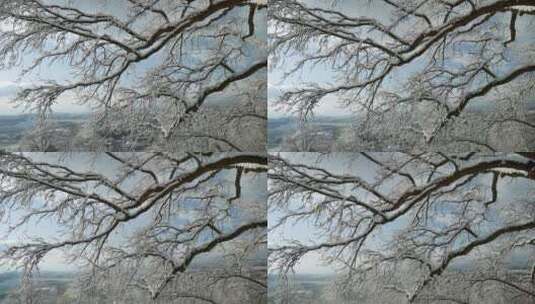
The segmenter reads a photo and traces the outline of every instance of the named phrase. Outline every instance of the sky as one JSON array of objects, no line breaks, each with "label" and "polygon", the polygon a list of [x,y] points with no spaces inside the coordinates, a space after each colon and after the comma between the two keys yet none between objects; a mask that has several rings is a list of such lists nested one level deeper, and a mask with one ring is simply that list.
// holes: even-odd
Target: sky
[{"label": "sky", "polygon": [[[0,238],[4,239],[0,241],[0,245],[10,245],[17,244],[29,238],[41,237],[49,240],[58,238],[62,231],[62,227],[52,219],[48,218],[38,222],[34,221],[31,225],[25,226],[23,228],[12,233],[6,239],[5,237],[8,231],[9,226],[5,220],[7,219],[11,224],[15,223],[23,217],[23,212],[11,213],[8,218],[0,221]],[[36,161],[38,161],[67,164],[74,170],[86,170],[91,168],[104,175],[112,176],[117,168],[116,163],[105,157],[100,157],[92,153],[74,153],[70,154],[54,153],[32,153],[27,155]],[[64,255],[58,251],[54,251],[43,260],[41,267],[42,270],[55,271],[72,271],[78,269],[76,263],[66,263]],[[43,199],[35,199],[33,203],[39,204]]]},{"label": "sky", "polygon": [[[323,86],[336,83],[336,74],[327,66],[318,65],[315,69],[306,67],[290,77],[285,78],[284,75],[286,71],[284,67],[290,67],[297,62],[298,56],[288,56],[283,59],[285,64],[277,68],[270,68],[268,72],[268,101],[269,105],[268,110],[268,116],[274,118],[292,116],[294,114],[278,108],[273,104],[284,91],[293,89],[305,83],[314,82],[318,83]],[[386,16],[384,7],[379,7],[372,1],[352,1],[344,0],[334,1],[306,0],[302,2],[311,7],[319,7],[338,10],[352,16],[372,15],[377,18],[382,18]],[[346,116],[352,114],[352,110],[345,107],[337,102],[337,98],[334,95],[326,96],[322,103],[316,107],[315,113],[322,116]]]},{"label": "sky", "polygon": [[[284,75],[297,61],[298,56],[290,55],[283,59],[271,57],[272,59],[281,60],[282,64],[276,68],[270,68],[268,75],[268,111],[269,117],[276,118],[296,115],[275,105],[274,102],[279,99],[282,92],[305,86],[310,83],[318,83],[322,88],[338,83],[337,74],[329,65],[319,64],[314,67],[307,65],[294,75],[285,78]],[[391,7],[383,4],[379,1],[354,0],[336,0],[332,1],[310,0],[301,0],[304,4],[310,7],[320,7],[335,10],[354,17],[373,17],[386,24],[391,24]],[[533,61],[533,53],[531,58],[522,50],[526,48],[527,44],[535,42],[531,29],[534,24],[529,22],[529,17],[518,17],[516,26],[517,30],[517,38],[515,42],[509,45],[511,49],[507,56],[525,56],[525,58],[518,58],[518,60]],[[360,108],[352,107],[348,108],[340,104],[336,95],[331,94],[321,100],[320,104],[316,106],[315,114],[321,116],[344,116],[360,112]],[[397,69],[384,81],[384,86],[401,89],[404,82],[410,75],[421,68],[423,62],[416,61],[407,66]],[[477,100],[468,107],[486,107],[486,100]],[[497,18],[502,18],[509,20],[509,14],[499,14]],[[315,50],[311,47],[302,51],[314,54]],[[466,58],[459,56],[454,59],[461,61]],[[507,67],[512,66],[515,62],[511,62]]]},{"label": "sky", "polygon": [[[30,63],[37,53],[30,51],[22,59],[22,65],[14,67],[10,69],[0,69],[0,115],[14,115],[27,112],[23,107],[17,106],[11,102],[17,91],[21,88],[37,85],[46,80],[67,81],[71,78],[70,69],[67,64],[59,62],[52,65],[45,64],[33,73],[21,77],[20,72]],[[76,102],[76,98],[71,94],[67,94],[60,97],[57,104],[53,108],[54,111],[79,113],[88,112],[91,107],[84,105],[80,105]],[[102,1],[97,1],[83,0],[77,2],[81,7],[90,11],[109,10],[115,13],[123,11],[117,5],[113,5],[106,4]],[[3,27],[10,27],[4,23]]]},{"label": "sky", "polygon": [[[53,65],[45,65],[36,73],[19,78],[18,76],[23,67],[16,67],[9,70],[0,70],[0,115],[10,115],[25,112],[23,107],[15,107],[10,101],[18,88],[34,85],[40,83],[44,80],[52,79],[63,81],[73,78],[66,64],[57,63]],[[294,88],[305,82],[316,82],[324,84],[334,83],[335,74],[327,67],[318,66],[317,68],[307,69],[287,79],[283,79],[284,67],[275,69],[271,68],[268,73],[269,81],[268,92],[269,108],[269,117],[275,117],[288,116],[293,114],[273,106],[273,101],[279,97],[282,91]],[[373,16],[386,22],[389,16],[387,8],[372,1],[350,1],[346,0],[332,1],[306,0],[307,5],[319,5],[323,7],[328,7],[335,2],[335,8],[349,15],[356,16]],[[86,0],[75,2],[87,11],[105,11],[124,16],[120,1],[91,1]],[[352,109],[348,109],[338,104],[336,96],[328,96],[318,107],[316,113],[320,115],[331,116],[344,116],[352,113]],[[52,108],[58,112],[70,112],[79,113],[91,110],[90,106],[77,104],[77,98],[71,93],[60,97],[57,104]],[[525,18],[519,17],[518,22],[518,40],[528,39],[530,31],[522,30],[530,27]],[[138,75],[158,62],[157,57],[139,63],[130,75]],[[266,25],[264,17],[257,17],[257,34],[259,39],[265,38]],[[290,56],[286,60],[285,66],[291,66],[296,60]],[[236,94],[228,91],[228,96],[223,96],[223,99],[232,99]],[[25,64],[30,63],[31,53],[24,60]],[[512,45],[519,49],[523,47],[519,42]],[[252,51],[251,58],[255,57],[256,52]],[[258,54],[262,54],[265,50],[261,50]],[[400,77],[408,71],[404,70]],[[220,96],[216,100],[222,100]]]},{"label": "sky", "polygon": [[[358,176],[364,179],[369,179],[374,176],[373,172],[369,167],[368,162],[364,161],[355,156],[358,154],[344,153],[333,153],[323,156],[316,153],[281,153],[280,155],[292,162],[319,166],[330,171],[340,175],[351,175],[357,172]],[[270,247],[282,244],[289,240],[297,240],[306,243],[315,243],[324,238],[320,230],[317,229],[311,221],[302,221],[297,223],[290,222],[279,229],[269,232],[269,243]],[[296,266],[295,272],[299,274],[323,274],[327,275],[334,274],[341,265],[329,265],[323,261],[320,254],[315,252],[305,256]],[[270,210],[268,214],[269,224],[272,226],[283,213],[276,211]]]},{"label": "sky", "polygon": [[[20,88],[29,87],[41,84],[46,81],[52,80],[62,83],[71,82],[74,78],[73,70],[64,62],[57,62],[53,64],[44,64],[34,72],[23,76],[20,75],[21,71],[29,65],[38,53],[29,50],[22,58],[22,65],[7,69],[0,69],[0,115],[15,115],[28,112],[24,107],[15,105],[12,101],[16,93]],[[255,37],[244,42],[244,50],[247,61],[252,62],[264,57],[265,49],[257,47],[252,41],[256,39],[260,41],[266,41],[266,10],[262,10],[256,14],[255,27]],[[103,0],[83,0],[74,2],[76,7],[88,12],[103,12],[125,18],[124,0],[111,1]],[[56,112],[84,113],[94,110],[94,105],[78,103],[75,93],[66,93],[58,98],[57,102],[51,109]],[[160,63],[162,59],[161,54],[157,53],[147,59],[135,64],[122,79],[126,85],[131,85],[138,81],[147,71]],[[240,92],[228,90],[222,93],[215,94],[207,99],[207,104],[212,104],[224,101],[233,101]],[[197,48],[193,51],[186,50],[187,55],[193,57],[203,56],[201,50]],[[249,10],[243,9],[232,13],[247,15]],[[0,28],[11,28],[5,24],[0,24]],[[235,67],[245,66],[245,62],[243,62]],[[57,0],[61,3],[66,0]],[[152,20],[144,20],[149,23]],[[260,73],[257,77],[263,77]]]},{"label": "sky", "polygon": [[[353,175],[371,182],[377,173],[377,167],[366,160],[357,153],[334,153],[326,155],[322,155],[315,153],[280,153],[281,156],[292,162],[320,167],[340,175]],[[326,239],[321,230],[317,229],[311,220],[304,220],[296,223],[291,221],[275,230],[270,230],[269,237],[269,245],[275,247],[296,240],[305,244],[316,244]],[[535,193],[534,185],[528,181],[520,179],[513,180],[509,178],[502,178],[498,185],[498,199],[495,208],[501,208],[509,203],[509,208],[512,213],[519,204],[514,202],[524,202],[530,193]],[[294,270],[296,274],[334,275],[344,266],[340,264],[329,264],[324,261],[320,253],[315,252],[305,255],[297,264]],[[408,217],[405,216],[383,227],[367,241],[366,246],[377,251],[386,246],[394,235],[408,223]],[[535,261],[535,252],[518,250],[512,258],[516,262],[524,263],[530,260]],[[500,216],[493,217],[491,212],[487,219],[489,224],[481,224],[480,231],[493,231],[501,222]],[[448,210],[438,211],[439,216],[432,219],[438,225],[449,222],[454,219]],[[283,213],[278,210],[270,209],[268,215],[270,228],[274,225]],[[464,267],[471,264],[471,258],[459,258],[451,266],[456,267]],[[490,176],[486,175],[475,182],[490,186]],[[497,249],[491,246],[486,246],[482,250],[491,252]],[[379,152],[375,157],[383,157]],[[392,183],[390,187],[396,187],[396,183]],[[489,159],[496,156],[486,155]],[[292,200],[297,203],[297,197]],[[464,195],[470,195],[467,191]]]},{"label": "sky", "polygon": [[[256,219],[255,212],[265,213],[266,182],[265,175],[261,176],[254,174],[244,174],[242,182],[242,198],[234,203],[230,210],[231,220],[224,224],[223,229],[231,229],[236,226]],[[39,221],[35,221],[7,235],[9,226],[19,221],[26,212],[18,211],[9,214],[4,218],[0,218],[0,251],[11,245],[18,244],[32,238],[40,237],[47,240],[63,240],[61,234],[65,231],[65,227],[52,219],[46,219]],[[30,153],[26,155],[37,161],[59,163],[67,166],[73,170],[95,172],[111,178],[118,175],[120,167],[116,161],[100,153]],[[141,230],[151,222],[152,213],[149,212],[118,227],[110,239],[112,244],[119,244],[134,233]],[[64,255],[59,251],[53,251],[45,258],[40,266],[40,270],[57,271],[73,271],[79,269],[79,264],[66,262]],[[178,226],[194,219],[195,214],[193,210],[200,208],[195,200],[181,199],[180,203],[182,208],[180,215],[176,218]],[[218,247],[210,253],[199,256],[193,263],[201,263],[209,261],[219,261],[220,257],[233,248],[237,243],[230,242],[226,245]],[[229,186],[234,184],[234,178],[235,170],[224,170],[214,179],[214,183],[222,183],[228,186],[221,191],[229,195],[233,195],[234,188]],[[138,185],[139,176],[134,176],[123,184],[123,188],[141,191]],[[33,200],[33,206],[40,204],[44,198],[40,197]],[[263,257],[266,253],[262,249],[255,253],[259,257]],[[160,171],[161,176],[167,176],[168,171]],[[254,207],[256,211],[241,208],[245,206],[249,208]],[[0,266],[0,271],[5,271],[9,268]],[[240,242],[239,238],[234,242]]]}]

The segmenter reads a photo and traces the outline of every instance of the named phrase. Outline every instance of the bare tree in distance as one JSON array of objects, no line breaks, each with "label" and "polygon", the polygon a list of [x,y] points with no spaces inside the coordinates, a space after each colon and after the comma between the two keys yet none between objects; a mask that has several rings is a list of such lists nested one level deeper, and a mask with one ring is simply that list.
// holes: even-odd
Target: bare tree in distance
[{"label": "bare tree in distance", "polygon": [[[90,1],[86,2],[33,0],[29,1],[3,0],[0,11],[0,69],[20,71],[18,76],[23,83],[33,75],[40,75],[45,67],[67,71],[69,79],[56,78],[45,73],[41,81],[24,85],[13,101],[38,114],[41,121],[50,116],[52,107],[60,101],[68,99],[92,109],[91,136],[84,134],[78,145],[89,139],[95,141],[92,150],[124,150],[133,147],[138,149],[163,148],[175,150],[206,151],[205,146],[210,145],[211,151],[262,150],[261,142],[266,116],[266,59],[264,31],[266,4],[261,1],[233,0],[210,1],[206,0],[183,1],[152,0]],[[237,135],[235,120],[250,131],[250,138]],[[192,134],[191,143],[184,140],[184,135]],[[105,138],[98,142],[98,135]],[[217,122],[232,121],[225,124]],[[122,142],[113,144],[112,140]],[[43,123],[36,126],[47,126]]]},{"label": "bare tree in distance", "polygon": [[[322,154],[283,153],[270,155],[270,162],[268,190],[269,194],[270,234],[283,236],[274,244],[270,244],[269,268],[285,276],[302,262],[305,256],[315,253],[321,255],[323,261],[338,271],[341,280],[336,285],[339,294],[349,293],[353,301],[358,298],[361,303],[441,303],[446,300],[455,303],[479,303],[484,300],[493,303],[531,303],[535,296],[534,200],[535,160],[533,153],[447,155],[440,153],[354,153]],[[314,238],[298,239],[283,231],[291,231],[284,227],[304,222],[313,227]],[[490,288],[495,291],[484,294]]]},{"label": "bare tree in distance", "polygon": [[[266,214],[264,185],[266,181],[267,160],[265,155],[252,153],[228,154],[117,153],[77,154],[68,155],[44,153],[15,154],[2,152],[0,156],[0,212],[2,225],[10,225],[6,238],[13,237],[18,242],[7,244],[0,254],[0,265],[21,268],[23,282],[20,296],[22,300],[33,297],[31,286],[40,266],[49,256],[63,254],[70,263],[79,266],[80,286],[75,291],[86,303],[133,303],[128,301],[164,303],[205,303],[245,303],[262,300],[265,296],[265,267],[253,262],[260,260],[266,246]],[[34,228],[29,230],[28,239],[15,238],[19,232],[40,223],[53,223],[57,228],[57,234],[43,236]],[[87,159],[95,158],[93,167],[87,165]],[[75,159],[85,161],[85,166],[75,163]],[[232,297],[224,295],[234,289]]]},{"label": "bare tree in distance", "polygon": [[[295,111],[302,120],[308,119],[320,104],[336,102],[349,111],[357,113],[355,133],[344,146],[337,146],[335,150],[369,150],[378,148],[392,151],[413,149],[415,143],[419,150],[455,148],[460,151],[505,151],[526,150],[525,134],[533,131],[533,102],[534,42],[530,30],[534,22],[535,6],[531,0],[434,1],[420,0],[338,1],[326,2],[293,0],[289,1],[273,0],[269,10],[270,64],[274,70],[280,69],[283,73],[282,93],[273,106],[287,111]],[[486,138],[504,129],[510,129],[518,141],[507,146],[500,145],[499,140]],[[318,79],[310,74],[333,75]]]}]

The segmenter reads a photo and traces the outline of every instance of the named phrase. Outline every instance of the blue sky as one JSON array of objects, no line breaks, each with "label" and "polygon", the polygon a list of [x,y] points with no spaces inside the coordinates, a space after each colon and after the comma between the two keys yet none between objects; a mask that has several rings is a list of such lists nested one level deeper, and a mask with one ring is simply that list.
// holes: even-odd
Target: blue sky
[{"label": "blue sky", "polygon": [[[63,230],[53,219],[48,218],[38,221],[33,221],[31,225],[25,226],[21,229],[16,231],[5,237],[8,230],[9,226],[17,222],[24,215],[24,211],[18,211],[9,215],[9,218],[0,221],[0,240],[0,244],[7,245],[17,244],[29,238],[41,237],[50,240],[57,239]],[[117,167],[108,159],[104,157],[96,157],[96,155],[91,153],[68,154],[52,153],[35,153],[30,157],[37,161],[45,161],[55,163],[60,162],[64,162],[70,166],[75,170],[81,170],[89,168],[94,168],[102,174],[111,175]],[[54,251],[43,260],[42,267],[43,270],[75,270],[78,266],[75,264],[66,263],[65,258],[62,253],[58,251]],[[34,204],[40,204],[43,199],[36,199]],[[5,221],[9,220],[10,225]]]},{"label": "blue sky", "polygon": [[[8,227],[19,220],[25,211],[21,210],[10,214],[7,218],[0,219],[0,250],[8,245],[19,244],[30,238],[42,237],[47,240],[57,240],[62,239],[62,233],[69,231],[52,219],[46,219],[39,221],[34,221],[7,236]],[[244,211],[243,206],[253,206],[265,215],[266,180],[264,175],[259,175],[244,174],[242,182],[242,199],[235,202],[230,211],[232,219],[226,223],[223,229],[229,229],[243,223],[255,220],[251,211]],[[55,163],[60,162],[72,169],[81,171],[90,170],[109,177],[117,176],[119,167],[116,162],[104,155],[93,153],[35,153],[30,156],[35,160]],[[147,226],[151,222],[152,213],[147,213],[118,227],[110,239],[113,244],[119,244],[134,233]],[[80,266],[75,263],[67,263],[63,254],[59,251],[54,251],[44,259],[41,265],[41,270],[75,270]],[[188,222],[194,214],[193,209],[203,208],[194,201],[181,201],[181,215],[176,218],[176,225]],[[222,190],[229,195],[234,195],[234,187],[228,186],[234,184],[234,170],[223,170],[217,177],[214,183],[219,182],[227,186]],[[215,259],[227,250],[224,246],[217,249],[214,253],[206,254],[197,260]],[[135,176],[123,184],[123,188],[128,189],[136,186],[139,176]],[[40,204],[43,198],[34,199],[34,206]],[[6,270],[6,267],[0,267],[0,271]],[[232,248],[232,243],[228,243],[228,248]],[[169,174],[162,171],[162,175]]]},{"label": "blue sky", "polygon": [[[373,174],[366,162],[348,153],[334,153],[327,156],[320,156],[316,153],[280,153],[291,162],[316,165],[319,158],[319,166],[340,175],[348,174],[354,174],[358,171],[358,176],[364,179],[372,178]],[[284,243],[289,240],[297,240],[304,243],[315,243],[325,239],[320,230],[317,229],[311,221],[302,221],[297,223],[290,222],[279,229],[269,232],[269,246],[276,246]],[[323,262],[319,253],[312,253],[304,257],[296,267],[296,273],[311,274],[333,274],[335,269],[341,265],[328,265]],[[270,210],[268,217],[270,225],[273,225],[283,213],[276,211]]]},{"label": "blue sky", "polygon": [[[38,85],[48,80],[53,80],[62,83],[72,81],[74,77],[73,71],[65,62],[57,62],[51,65],[46,63],[34,72],[20,78],[20,72],[31,63],[37,54],[31,50],[25,54],[21,61],[22,65],[9,69],[0,70],[0,115],[10,115],[23,113],[25,108],[16,106],[10,102],[19,88]],[[121,17],[125,17],[124,0],[110,1],[98,1],[85,0],[76,2],[76,6],[83,10],[90,12],[103,12]],[[139,81],[141,77],[146,76],[146,72],[158,65],[162,59],[161,54],[157,53],[147,59],[138,63],[133,67],[129,68],[128,72],[123,78],[123,84],[131,85]],[[55,112],[68,112],[79,113],[91,111],[92,105],[79,105],[75,95],[70,92],[61,96],[52,108]],[[244,52],[247,60],[234,66],[237,70],[244,67],[246,63],[250,63],[265,57],[265,48],[259,48],[252,41],[253,39],[248,39],[244,44]],[[255,39],[265,41],[266,37],[266,9],[257,11],[255,23]],[[207,102],[217,102],[223,99],[231,100],[241,92],[225,92],[211,97]],[[185,51],[186,56],[190,56],[191,61],[196,57],[203,57],[202,53],[198,47],[202,48],[202,42],[194,49]],[[234,10],[229,16],[236,15],[248,16],[248,9]],[[152,20],[142,20],[142,22],[149,22]],[[263,77],[259,73],[258,77]]]},{"label": "blue sky", "polygon": [[[316,83],[323,87],[328,87],[346,80],[337,78],[337,71],[327,64],[319,64],[315,66],[307,65],[301,70],[290,77],[284,78],[284,74],[297,62],[299,55],[291,54],[282,59],[277,59],[284,63],[275,69],[271,68],[268,74],[269,81],[268,96],[269,105],[268,109],[269,117],[293,116],[293,113],[276,108],[273,103],[280,96],[283,91],[304,87],[309,83]],[[312,0],[301,1],[311,7],[318,7],[334,9],[352,17],[373,17],[388,25],[392,22],[391,7],[378,2],[361,0],[356,1],[350,0],[326,1]],[[507,52],[507,58],[511,62],[503,67],[510,68],[518,64],[522,61],[532,62],[535,54],[523,51],[528,44],[534,45],[535,38],[532,34],[533,23],[529,23],[529,17],[518,17],[516,24],[517,32],[517,40],[509,46],[511,50]],[[357,107],[347,109],[339,103],[336,95],[327,95],[316,108],[315,113],[319,115],[334,116],[345,116],[361,110]],[[383,85],[391,89],[404,90],[402,85],[413,73],[421,69],[423,60],[418,60],[408,65],[394,70],[392,74],[387,78]],[[501,18],[505,23],[503,30],[508,32],[508,27],[510,15],[506,14],[498,14],[495,18]],[[474,100],[474,105],[479,106],[487,104],[484,97],[479,100]],[[314,54],[313,46],[300,51]],[[463,58],[460,53],[455,60],[462,62]],[[493,98],[491,93],[489,98]]]},{"label": "blue sky", "polygon": [[[268,101],[271,105],[267,108],[269,117],[292,116],[292,113],[277,110],[272,103],[278,98],[282,91],[289,90],[293,88],[298,87],[304,83],[315,82],[323,86],[336,83],[336,73],[330,66],[321,64],[314,67],[305,66],[304,69],[287,78],[283,77],[286,71],[284,67],[290,67],[297,62],[299,56],[291,55],[280,59],[284,61],[284,65],[275,69],[271,68],[268,73],[268,80],[269,84],[268,91]],[[339,10],[350,16],[355,16],[355,17],[372,14],[377,18],[381,18],[385,16],[385,7],[380,7],[372,1],[348,1],[346,0],[336,1],[306,0],[302,2],[311,7],[319,7]],[[316,109],[316,114],[328,116],[343,116],[351,114],[351,110],[344,107],[338,103],[336,97],[333,95],[327,97]]]},{"label": "blue sky", "polygon": [[[19,114],[24,112],[24,108],[20,107],[15,108],[11,101],[18,88],[41,84],[43,80],[67,81],[72,78],[71,71],[68,65],[64,63],[58,62],[52,65],[43,65],[33,73],[20,77],[20,73],[35,57],[36,53],[30,51],[25,54],[21,61],[22,65],[9,69],[0,69],[0,115],[6,115]],[[59,99],[57,105],[52,108],[59,112],[87,112],[90,108],[86,106],[82,106],[77,104],[74,96],[65,95]],[[116,5],[98,1],[83,0],[76,3],[89,12],[94,12],[111,10],[115,13],[124,11],[117,6],[118,1],[115,1]]]},{"label": "blue sky", "polygon": [[[376,167],[357,154],[343,153],[337,153],[320,157],[318,163],[318,154],[312,153],[282,153],[283,157],[295,163],[301,163],[311,165],[316,165],[340,175],[354,175],[371,182],[376,173]],[[503,214],[509,211],[514,213],[516,208],[525,208],[519,206],[529,198],[531,193],[535,194],[535,189],[532,183],[526,180],[520,179],[513,180],[507,177],[499,180],[498,189],[498,201],[493,206],[494,210],[487,213],[487,221],[478,226],[478,231],[492,231],[503,224]],[[317,228],[311,220],[304,220],[297,223],[290,222],[269,233],[269,245],[274,247],[292,240],[296,240],[305,244],[316,244],[326,239],[322,231]],[[328,264],[323,261],[321,254],[315,252],[304,256],[295,268],[296,274],[333,274],[342,266],[338,264]],[[400,218],[377,231],[366,243],[367,248],[379,250],[392,241],[392,237],[407,226],[410,214]],[[446,209],[436,211],[439,216],[430,219],[437,227],[453,220],[453,215]],[[518,250],[511,259],[524,262],[529,261],[535,262],[535,252],[527,250]],[[279,211],[270,210],[268,215],[270,226],[274,225],[283,213]],[[453,266],[460,267],[471,264],[470,258],[460,258],[455,260]],[[486,186],[490,186],[490,175],[486,175],[475,181]],[[497,249],[492,246],[485,246],[481,250],[485,252],[491,252]],[[517,209],[518,214],[522,214],[522,209]],[[467,190],[463,195],[471,195]],[[296,197],[293,202],[297,203]]]}]

